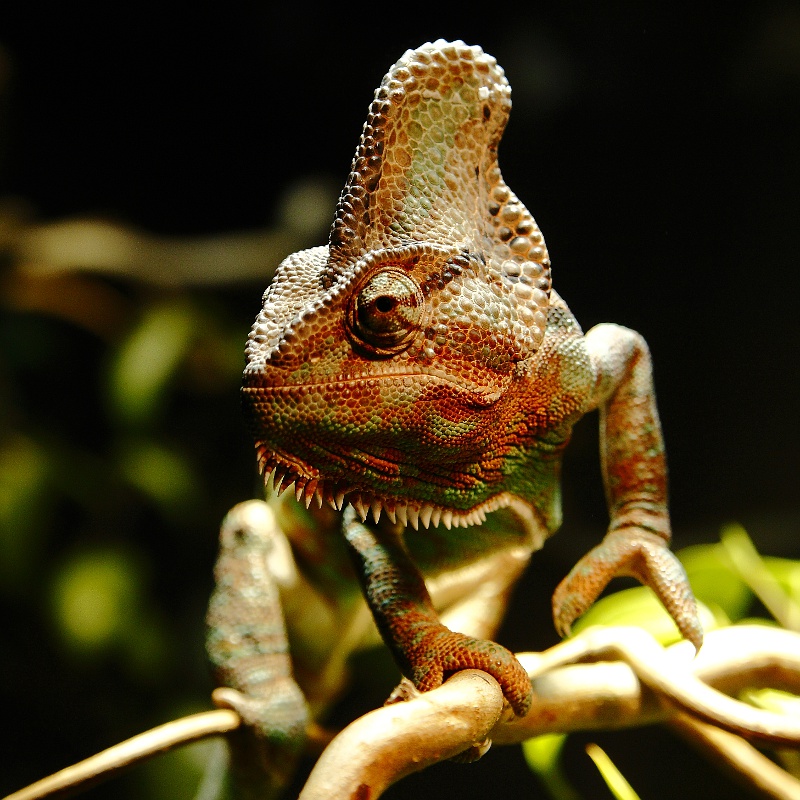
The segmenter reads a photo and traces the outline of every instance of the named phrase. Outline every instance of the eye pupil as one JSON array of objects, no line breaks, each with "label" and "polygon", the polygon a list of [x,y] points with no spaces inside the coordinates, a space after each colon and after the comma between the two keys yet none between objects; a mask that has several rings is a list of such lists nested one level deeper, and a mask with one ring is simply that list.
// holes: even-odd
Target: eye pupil
[{"label": "eye pupil", "polygon": [[387,313],[393,310],[397,302],[395,298],[384,296],[380,296],[375,301],[375,306],[376,310],[382,313]]}]

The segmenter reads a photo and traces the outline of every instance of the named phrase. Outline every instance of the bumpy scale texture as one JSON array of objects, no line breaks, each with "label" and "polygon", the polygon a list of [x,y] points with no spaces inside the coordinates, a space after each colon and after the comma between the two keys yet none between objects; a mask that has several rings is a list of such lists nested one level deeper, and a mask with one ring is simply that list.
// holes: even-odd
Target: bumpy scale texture
[{"label": "bumpy scale texture", "polygon": [[271,791],[283,789],[290,779],[304,744],[308,713],[304,697],[291,675],[291,664],[277,586],[269,567],[275,545],[274,517],[265,505],[243,504],[230,512],[222,524],[219,555],[215,568],[215,588],[210,601],[207,618],[208,632],[207,648],[217,679],[224,688],[215,692],[216,704],[238,710],[246,727],[255,732],[253,737],[240,736],[234,743],[232,767],[250,797],[269,797]]},{"label": "bumpy scale texture", "polygon": [[496,644],[451,632],[440,623],[422,577],[512,551],[530,553],[560,526],[560,462],[574,422],[589,410],[600,408],[602,457],[611,522],[607,538],[578,564],[555,593],[554,612],[557,628],[564,633],[615,574],[632,574],[654,588],[686,636],[698,646],[702,636],[690,590],[667,545],[670,533],[666,502],[666,467],[647,348],[638,333],[613,325],[601,325],[584,335],[564,302],[552,291],[549,254],[533,217],[503,181],[496,155],[511,106],[509,86],[499,65],[477,47],[439,41],[406,53],[392,68],[376,93],[334,219],[329,245],[293,254],[280,265],[248,340],[242,399],[263,473],[279,491],[294,483],[297,501],[349,510],[342,528],[374,618],[403,671],[424,690],[437,685],[448,672],[477,664],[497,677],[516,712],[525,713],[531,701],[528,679],[513,657]]}]

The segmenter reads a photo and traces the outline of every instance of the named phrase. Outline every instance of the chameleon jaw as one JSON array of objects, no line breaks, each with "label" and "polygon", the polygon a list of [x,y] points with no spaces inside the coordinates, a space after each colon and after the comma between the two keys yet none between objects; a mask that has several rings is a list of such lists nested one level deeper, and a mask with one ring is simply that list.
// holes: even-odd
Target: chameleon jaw
[{"label": "chameleon jaw", "polygon": [[296,500],[309,508],[313,501],[320,509],[324,503],[340,512],[347,503],[352,506],[363,522],[370,516],[378,524],[382,511],[393,524],[409,525],[415,530],[443,524],[447,529],[479,525],[486,521],[487,514],[512,504],[515,498],[510,492],[505,491],[490,497],[467,510],[450,508],[430,502],[411,502],[390,496],[380,497],[360,490],[356,487],[318,477],[305,477],[298,474],[296,466],[277,463],[259,449],[259,461],[267,489],[272,488],[279,496],[293,484]]},{"label": "chameleon jaw", "polygon": [[405,526],[409,525],[418,531],[421,524],[426,530],[431,526],[438,527],[441,523],[449,530],[455,527],[468,527],[481,524],[486,521],[487,514],[510,505],[513,499],[509,493],[504,492],[494,496],[466,511],[451,509],[431,503],[411,504],[398,501],[392,498],[381,499],[357,494],[347,500],[364,522],[371,513],[373,520],[378,523],[382,510],[392,523],[399,523]]}]

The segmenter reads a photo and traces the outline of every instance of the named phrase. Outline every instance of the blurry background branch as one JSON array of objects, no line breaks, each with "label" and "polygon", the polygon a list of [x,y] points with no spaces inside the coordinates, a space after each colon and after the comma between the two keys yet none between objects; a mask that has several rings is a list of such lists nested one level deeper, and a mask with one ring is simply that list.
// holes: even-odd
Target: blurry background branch
[{"label": "blurry background branch", "polygon": [[336,190],[330,182],[307,180],[292,186],[278,202],[280,211],[274,227],[221,234],[190,237],[157,235],[129,225],[91,217],[77,218],[44,224],[29,222],[20,204],[9,202],[0,207],[0,248],[22,274],[33,279],[78,272],[96,273],[167,287],[262,282],[266,287],[276,266],[286,254],[322,241],[332,218]]},{"label": "blurry background branch", "polygon": [[280,204],[282,211],[274,227],[205,236],[162,236],[119,222],[93,217],[77,218],[42,224],[34,221],[23,203],[8,200],[0,205],[0,259],[11,265],[0,285],[6,306],[14,310],[52,314],[102,336],[121,330],[127,318],[125,305],[109,285],[89,278],[95,275],[168,291],[255,284],[268,285],[276,266],[286,254],[323,240],[331,219],[335,196],[333,187],[324,180],[307,180],[290,187]]}]

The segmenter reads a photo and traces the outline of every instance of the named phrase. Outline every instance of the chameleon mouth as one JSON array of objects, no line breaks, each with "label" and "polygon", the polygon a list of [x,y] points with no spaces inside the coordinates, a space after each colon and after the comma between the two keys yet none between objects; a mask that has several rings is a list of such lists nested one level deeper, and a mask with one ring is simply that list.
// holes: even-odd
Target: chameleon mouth
[{"label": "chameleon mouth", "polygon": [[[355,374],[350,376],[344,375],[335,379],[307,381],[302,384],[302,391],[316,390],[339,394],[351,388],[362,388],[401,382],[408,378],[416,379],[421,378],[432,385],[445,387],[455,395],[462,399],[468,408],[486,408],[491,406],[505,394],[511,382],[511,376],[503,376],[488,386],[469,381],[466,377],[457,382],[449,375],[440,371],[420,368],[414,369],[406,365],[401,369],[392,372],[390,366],[380,375]],[[282,382],[284,378],[278,368],[251,375],[245,373],[245,382],[241,390],[243,397],[255,402],[262,397],[267,398],[284,394],[292,395],[298,392],[298,385]],[[269,382],[270,378],[276,382]]]},{"label": "chameleon mouth", "polygon": [[448,529],[478,525],[486,521],[487,514],[511,505],[514,499],[511,493],[505,491],[492,496],[468,509],[456,509],[425,501],[410,501],[389,496],[379,496],[338,480],[327,480],[323,477],[309,477],[301,474],[298,465],[280,462],[264,449],[258,448],[259,465],[268,489],[273,489],[278,496],[293,486],[296,500],[309,508],[313,501],[319,509],[325,504],[340,512],[346,505],[351,505],[363,522],[371,516],[375,523],[379,523],[382,513],[394,524],[409,525],[415,530],[443,525]]}]

